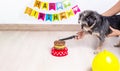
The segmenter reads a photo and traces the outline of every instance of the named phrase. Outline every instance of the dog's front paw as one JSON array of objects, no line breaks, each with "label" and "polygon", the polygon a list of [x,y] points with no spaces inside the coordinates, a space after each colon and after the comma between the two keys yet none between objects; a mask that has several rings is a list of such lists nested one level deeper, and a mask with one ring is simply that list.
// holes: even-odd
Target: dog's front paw
[{"label": "dog's front paw", "polygon": [[100,51],[101,50],[96,50],[95,49],[94,54],[98,54]]}]

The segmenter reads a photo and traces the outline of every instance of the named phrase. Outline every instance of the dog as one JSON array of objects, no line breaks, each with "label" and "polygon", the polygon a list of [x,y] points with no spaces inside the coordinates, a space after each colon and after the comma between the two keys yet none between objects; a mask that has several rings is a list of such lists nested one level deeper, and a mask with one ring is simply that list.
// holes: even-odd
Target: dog
[{"label": "dog", "polygon": [[[89,34],[97,36],[99,38],[100,42],[94,53],[95,53],[95,54],[100,52],[102,48],[103,42],[104,42],[106,37],[111,33],[112,33],[112,29],[111,31],[110,26],[115,29],[120,30],[120,15],[116,15],[107,17],[100,15],[98,12],[90,10],[86,10],[82,12],[79,14],[78,22],[81,26],[82,31],[85,32],[89,33]],[[120,41],[119,44],[115,45],[119,47],[120,45]]]}]

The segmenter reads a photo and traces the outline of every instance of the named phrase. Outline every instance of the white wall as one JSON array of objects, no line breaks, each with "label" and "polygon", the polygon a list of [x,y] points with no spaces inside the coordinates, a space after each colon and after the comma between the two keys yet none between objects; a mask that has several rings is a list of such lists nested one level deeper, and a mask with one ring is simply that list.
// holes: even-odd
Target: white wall
[{"label": "white wall", "polygon": [[[49,22],[47,22],[38,20],[30,16],[24,14],[25,8],[28,6],[33,8],[33,5],[35,0],[1,0],[0,3],[0,24],[77,24],[77,22],[78,14],[73,17],[60,21],[52,22],[47,21]],[[60,12],[68,10],[70,8],[71,8],[76,5],[79,5],[79,7],[81,10],[82,11],[87,9],[92,10],[94,10],[100,13],[104,12],[105,11],[115,4],[118,0],[70,0],[72,3],[71,2],[72,6],[68,8],[61,11],[58,12]],[[52,2],[59,2],[64,0],[41,0],[41,1],[45,2],[43,1]],[[52,13],[54,11],[44,11],[44,12],[48,13],[48,12]]]}]

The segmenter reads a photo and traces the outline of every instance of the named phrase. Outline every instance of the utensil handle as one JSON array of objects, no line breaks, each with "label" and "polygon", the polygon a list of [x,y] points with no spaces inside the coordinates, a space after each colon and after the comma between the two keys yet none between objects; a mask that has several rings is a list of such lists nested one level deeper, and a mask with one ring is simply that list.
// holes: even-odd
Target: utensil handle
[{"label": "utensil handle", "polygon": [[68,37],[60,39],[58,40],[62,41],[72,39],[76,37],[76,35],[73,35]]}]

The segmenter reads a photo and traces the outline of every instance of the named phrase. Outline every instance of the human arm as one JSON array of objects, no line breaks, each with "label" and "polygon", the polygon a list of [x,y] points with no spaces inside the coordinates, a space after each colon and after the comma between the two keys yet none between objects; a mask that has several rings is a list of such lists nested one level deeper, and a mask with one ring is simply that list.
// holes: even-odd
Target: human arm
[{"label": "human arm", "polygon": [[101,15],[105,16],[111,16],[116,14],[120,12],[120,0],[115,4],[115,5],[108,10]]},{"label": "human arm", "polygon": [[[115,5],[101,15],[105,16],[112,16],[120,12],[120,0],[115,4]],[[120,35],[120,31],[116,29],[113,29],[111,26],[110,28],[112,31],[112,33],[108,35],[108,37],[112,36],[116,36]]]}]

